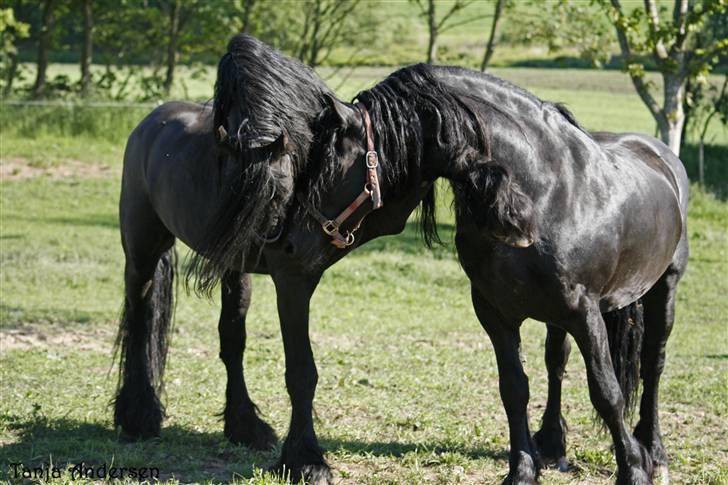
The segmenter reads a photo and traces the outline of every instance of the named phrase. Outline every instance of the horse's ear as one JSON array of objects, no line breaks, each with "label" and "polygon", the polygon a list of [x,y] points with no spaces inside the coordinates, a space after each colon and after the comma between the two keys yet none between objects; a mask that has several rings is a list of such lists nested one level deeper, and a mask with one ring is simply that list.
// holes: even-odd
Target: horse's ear
[{"label": "horse's ear", "polygon": [[345,128],[358,121],[359,119],[357,111],[349,105],[340,101],[335,97],[327,93],[324,96],[326,103],[326,107],[319,117],[327,126],[338,128]]},{"label": "horse's ear", "polygon": [[282,157],[288,150],[288,136],[285,130],[282,130],[278,137],[266,148],[271,151],[271,159],[275,160]]},{"label": "horse's ear", "polygon": [[250,140],[247,144],[248,149],[261,150],[270,155],[270,159],[274,160],[283,156],[289,149],[288,145],[289,139],[285,130],[282,130],[278,136],[274,139],[269,136],[263,136]]}]

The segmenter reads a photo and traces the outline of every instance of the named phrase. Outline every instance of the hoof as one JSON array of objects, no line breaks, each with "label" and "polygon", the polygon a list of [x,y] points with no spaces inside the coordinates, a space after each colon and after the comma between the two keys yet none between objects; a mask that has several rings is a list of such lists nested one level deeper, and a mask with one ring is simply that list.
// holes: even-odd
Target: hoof
[{"label": "hoof", "polygon": [[647,451],[652,461],[656,465],[667,465],[668,461],[666,452],[660,436],[659,431],[647,429],[647,427],[642,425],[641,420],[635,428],[633,434],[638,441]]},{"label": "hoof", "polygon": [[116,428],[121,428],[123,437],[130,440],[145,439],[159,436],[164,412],[160,403],[152,388],[149,387],[141,391],[131,390],[124,385],[117,395],[114,401],[114,423]]},{"label": "hoof", "polygon": [[315,435],[311,435],[293,438],[289,435],[283,445],[280,458],[270,471],[282,478],[289,479],[294,483],[306,482],[306,484],[325,485],[332,483],[332,476],[330,468],[323,457],[323,453],[316,440]]},{"label": "hoof", "polygon": [[632,467],[626,475],[627,476],[618,475],[617,481],[617,485],[652,485],[653,483],[648,474],[641,469]]},{"label": "hoof", "polygon": [[653,484],[654,466],[649,453],[641,444],[638,443],[642,466],[631,466],[624,475],[621,470],[619,470],[617,480],[617,485],[649,485]]},{"label": "hoof", "polygon": [[521,450],[519,455],[518,466],[510,471],[509,474],[503,482],[503,485],[536,485],[538,478],[538,469],[531,456]]},{"label": "hoof", "polygon": [[295,467],[289,468],[284,464],[278,463],[267,471],[284,480],[289,480],[293,483],[304,483],[308,485],[329,485],[333,484],[333,477],[329,466],[324,462],[321,463],[304,465],[300,467]]},{"label": "hoof", "polygon": [[561,471],[566,471],[569,466],[566,456],[565,432],[557,428],[542,429],[533,435],[533,440],[538,450],[539,457],[543,466],[555,466]]},{"label": "hoof", "polygon": [[247,410],[234,413],[225,411],[224,416],[225,423],[224,428],[224,436],[232,443],[238,445],[243,445],[254,450],[265,451],[273,449],[277,442],[277,437],[275,432],[272,427],[258,416],[253,405]]}]

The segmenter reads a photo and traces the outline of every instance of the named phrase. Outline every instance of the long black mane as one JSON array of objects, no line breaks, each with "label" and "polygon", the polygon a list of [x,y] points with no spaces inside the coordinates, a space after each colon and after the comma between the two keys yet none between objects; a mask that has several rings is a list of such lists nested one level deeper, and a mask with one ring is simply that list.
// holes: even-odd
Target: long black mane
[{"label": "long black mane", "polygon": [[[357,97],[368,109],[377,133],[378,148],[387,184],[396,190],[410,183],[419,183],[408,175],[419,172],[425,181],[434,180],[439,174],[422,173],[423,157],[432,155],[433,150],[447,154],[453,166],[444,168],[453,185],[457,199],[471,199],[477,204],[462,204],[463,207],[483,207],[484,223],[497,233],[509,231],[523,224],[511,209],[520,195],[509,179],[505,165],[494,163],[491,152],[491,140],[488,121],[496,117],[504,117],[514,122],[511,116],[486,100],[448,86],[439,81],[434,67],[424,64],[419,64],[400,69],[370,90],[359,93]],[[420,227],[427,245],[439,240],[435,217],[435,184],[421,203]],[[428,134],[435,142],[425,151],[424,138]]]},{"label": "long black mane", "polygon": [[[233,150],[220,141],[220,157],[228,157],[239,165],[239,176],[231,180],[231,196],[224,209],[210,229],[202,251],[193,257],[186,276],[196,278],[196,291],[208,294],[222,274],[235,264],[244,264],[245,257],[257,257],[249,252],[255,247],[261,248],[261,239],[280,225],[292,198],[291,179],[305,170],[310,146],[314,137],[312,126],[316,117],[324,107],[325,95],[332,95],[328,88],[309,67],[248,35],[240,34],[231,39],[218,67],[213,109],[213,129],[216,134],[220,126],[227,127],[228,133],[235,141]],[[288,167],[274,166],[273,154],[265,149],[265,145],[277,139],[283,133],[287,141],[286,150],[290,163]],[[229,120],[236,120],[237,126],[229,127]]]}]

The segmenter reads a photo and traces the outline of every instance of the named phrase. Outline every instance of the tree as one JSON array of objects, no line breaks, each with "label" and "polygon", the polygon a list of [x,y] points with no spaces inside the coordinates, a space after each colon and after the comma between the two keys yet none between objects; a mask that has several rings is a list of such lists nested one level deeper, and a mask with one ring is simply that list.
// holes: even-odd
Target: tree
[{"label": "tree", "polygon": [[318,66],[328,58],[332,50],[348,32],[345,28],[347,24],[346,20],[352,18],[353,13],[359,4],[361,0],[310,0],[302,3],[304,14],[304,20],[298,43],[296,57],[313,68]]},{"label": "tree", "polygon": [[694,96],[692,100],[693,105],[691,110],[693,114],[690,119],[690,124],[692,129],[698,137],[698,155],[699,181],[701,185],[704,185],[704,151],[705,141],[708,129],[713,118],[717,115],[724,126],[728,123],[728,75],[725,75],[720,90],[717,86],[706,83],[701,83],[693,92]]},{"label": "tree", "polygon": [[452,21],[454,15],[473,4],[476,0],[455,0],[447,10],[443,16],[438,19],[436,8],[436,0],[410,0],[419,7],[421,15],[426,20],[428,31],[428,41],[426,58],[429,65],[437,62],[437,54],[438,42],[440,34],[457,26],[472,22],[483,18],[486,16],[478,16],[459,21]]},{"label": "tree", "polygon": [[[688,0],[675,0],[670,19],[659,10],[654,0],[644,0],[644,9],[636,8],[629,12],[624,10],[619,0],[598,0],[598,4],[603,8],[615,29],[626,69],[638,94],[656,121],[660,137],[678,155],[680,150],[685,119],[684,104],[687,80],[698,76],[705,75],[718,63],[720,56],[728,53],[728,38],[718,39],[706,47],[696,47],[695,38],[705,34],[705,26],[712,17],[725,15],[727,9],[725,0],[705,0],[699,4],[689,5]],[[664,96],[661,106],[655,98],[652,87],[645,79],[645,56],[649,56],[662,76]]]},{"label": "tree", "polygon": [[166,11],[168,23],[167,40],[166,69],[166,73],[163,85],[163,89],[165,96],[169,96],[174,80],[174,74],[177,62],[179,34],[183,24],[182,13],[182,4],[181,0],[169,0],[161,2],[162,8]]},{"label": "tree", "polygon": [[43,11],[38,40],[37,69],[36,78],[32,91],[33,97],[38,98],[44,96],[46,89],[46,75],[48,64],[48,53],[51,45],[52,33],[55,22],[55,10],[59,0],[44,0],[43,5]]},{"label": "tree", "polygon": [[29,25],[17,19],[13,8],[1,8],[0,13],[0,80],[4,85],[2,89],[3,96],[6,97],[12,92],[12,85],[16,75],[18,66],[16,39],[28,38],[29,34]]},{"label": "tree", "polygon": [[345,64],[350,64],[355,55],[365,48],[372,48],[375,44],[380,45],[389,34],[378,28],[384,20],[384,9],[360,8],[367,3],[360,0],[280,0],[273,2],[243,0],[236,10],[235,15],[240,19],[236,24],[246,26],[248,32],[314,68],[330,62],[334,53],[341,55],[341,47],[352,54]]},{"label": "tree", "polygon": [[241,6],[242,13],[241,20],[242,18],[241,27],[241,32],[246,33],[250,33],[251,27],[251,15],[256,2],[253,0],[241,0],[242,5]]},{"label": "tree", "polygon": [[490,34],[487,41],[484,56],[480,66],[481,72],[485,71],[491,59],[495,49],[495,40],[499,23],[505,2],[508,3],[504,0],[495,0],[493,18],[491,26]]},{"label": "tree", "polygon": [[82,0],[81,5],[83,12],[83,39],[80,62],[81,75],[80,84],[80,93],[82,97],[88,96],[90,90],[91,80],[91,72],[90,70],[92,61],[93,41],[94,24],[93,13],[92,0]]},{"label": "tree", "polygon": [[543,3],[538,0],[523,0],[516,5],[520,10],[514,13],[512,22],[510,22],[511,37],[518,42],[527,44],[546,45],[550,53],[558,52],[567,47],[577,47],[581,57],[587,60],[595,67],[600,67],[610,58],[614,41],[613,27],[606,17],[600,14],[590,2],[575,0],[561,0],[550,3],[547,11],[543,12]]}]

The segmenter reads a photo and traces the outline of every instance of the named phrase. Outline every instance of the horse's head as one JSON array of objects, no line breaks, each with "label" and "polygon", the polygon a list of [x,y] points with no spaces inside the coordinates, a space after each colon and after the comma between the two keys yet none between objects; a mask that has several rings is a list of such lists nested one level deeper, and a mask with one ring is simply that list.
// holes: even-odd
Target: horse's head
[{"label": "horse's head", "polygon": [[308,163],[309,148],[314,137],[312,126],[314,119],[324,106],[323,95],[329,89],[310,69],[250,36],[241,34],[232,38],[218,65],[211,128],[225,173],[224,181],[229,199],[214,225],[208,232],[204,261],[194,266],[199,288],[208,289],[219,276],[232,266],[246,265],[259,257],[261,248],[275,239],[285,227],[288,210],[292,205],[295,181]]},{"label": "horse's head", "polygon": [[[269,179],[279,185],[278,190],[278,195],[286,200],[290,198],[293,186],[294,168],[293,160],[295,151],[285,130],[278,129],[269,135],[261,135],[257,133],[249,133],[244,129],[248,122],[247,118],[241,121],[238,112],[230,115],[218,126],[216,134],[220,151],[227,156],[232,158],[236,161],[241,173],[250,176],[254,173],[260,174],[267,173]],[[232,127],[237,126],[231,134],[225,126]]]},{"label": "horse's head", "polygon": [[[332,96],[326,96],[327,105],[320,113],[315,124],[316,128],[316,143],[312,156],[321,158],[322,174],[324,178],[321,183],[337,186],[337,190],[344,199],[356,194],[361,190],[360,186],[366,171],[365,157],[367,152],[367,133],[362,112],[357,106],[342,102]],[[351,190],[346,190],[346,185],[351,185]]]},{"label": "horse's head", "polygon": [[331,95],[325,95],[325,104],[313,124],[315,136],[309,155],[309,162],[301,180],[297,184],[302,218],[286,229],[287,248],[304,258],[311,267],[326,261],[340,250],[352,246],[357,236],[356,231],[366,215],[381,206],[381,196],[378,175],[378,158],[373,148],[373,137],[371,127],[367,129],[366,112],[362,107],[342,102]]}]

